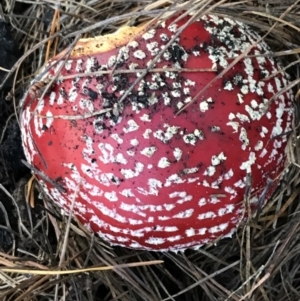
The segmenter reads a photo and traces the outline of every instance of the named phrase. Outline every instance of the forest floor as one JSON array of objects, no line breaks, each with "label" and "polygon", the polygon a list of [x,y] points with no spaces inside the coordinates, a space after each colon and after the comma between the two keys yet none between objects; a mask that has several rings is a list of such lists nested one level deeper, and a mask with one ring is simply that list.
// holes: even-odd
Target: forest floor
[{"label": "forest floor", "polygon": [[[129,21],[139,22],[150,17],[153,10],[164,12],[170,8],[194,8],[199,12],[212,12],[226,15],[242,20],[263,35],[269,32],[265,39],[284,66],[289,65],[288,71],[291,76],[294,94],[298,93],[300,34],[300,1],[290,0],[215,1],[209,0],[195,1],[143,0],[111,1],[77,0],[69,1],[47,0],[41,1],[1,0],[0,6],[0,300],[7,301],[75,300],[80,301],[157,301],[161,300],[198,301],[252,300],[257,301],[300,301],[300,246],[299,125],[298,106],[295,102],[295,118],[293,135],[288,158],[289,168],[284,179],[267,207],[261,212],[260,217],[241,227],[233,237],[224,239],[214,245],[208,245],[196,251],[190,250],[183,253],[168,253],[136,251],[118,247],[111,248],[99,238],[91,234],[75,221],[71,221],[41,193],[38,185],[31,180],[31,172],[22,162],[25,158],[22,149],[19,122],[19,104],[31,81],[43,65],[47,56],[51,57],[55,50],[59,52],[72,43],[76,34],[91,36],[104,32],[112,32]],[[53,19],[59,15],[59,24],[52,33],[57,33],[58,44],[52,43],[48,54],[47,47]],[[28,202],[28,188],[34,189],[31,198],[34,202],[34,208]],[[140,267],[130,268],[119,267],[131,263],[140,263]],[[114,270],[101,270],[101,266],[114,266]],[[153,265],[146,264],[160,260],[164,262]],[[136,12],[140,12],[142,17],[136,18]],[[64,233],[66,228],[70,229],[69,234]]]}]

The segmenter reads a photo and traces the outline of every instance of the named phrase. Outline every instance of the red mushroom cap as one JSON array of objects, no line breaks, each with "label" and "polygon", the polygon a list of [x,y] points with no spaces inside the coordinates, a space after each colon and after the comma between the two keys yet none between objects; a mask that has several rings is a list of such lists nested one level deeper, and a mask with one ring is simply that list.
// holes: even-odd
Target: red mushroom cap
[{"label": "red mushroom cap", "polygon": [[[131,248],[164,251],[199,247],[220,237],[231,236],[241,220],[247,213],[244,198],[248,174],[252,178],[250,206],[255,209],[268,179],[273,179],[275,184],[284,168],[285,160],[285,150],[293,116],[291,91],[286,92],[275,98],[275,94],[287,85],[288,79],[275,60],[263,55],[270,50],[264,42],[260,42],[250,50],[249,56],[242,59],[220,79],[215,79],[232,61],[260,39],[257,33],[244,24],[230,19],[207,15],[191,23],[175,38],[179,28],[189,20],[189,16],[174,22],[174,17],[148,30],[147,26],[121,29],[115,34],[79,41],[69,58],[64,62],[65,52],[52,60],[46,68],[44,79],[58,77],[42,99],[31,99],[30,95],[24,99],[21,124],[24,150],[28,161],[47,195],[68,212],[75,196],[74,213],[84,225],[112,244]],[[163,48],[164,53],[149,72],[142,78],[142,69],[147,68]],[[215,78],[213,83],[202,94],[198,93]],[[272,185],[268,192],[268,197],[277,185]],[[130,85],[139,79],[131,91]],[[277,71],[276,77],[269,76]]]}]

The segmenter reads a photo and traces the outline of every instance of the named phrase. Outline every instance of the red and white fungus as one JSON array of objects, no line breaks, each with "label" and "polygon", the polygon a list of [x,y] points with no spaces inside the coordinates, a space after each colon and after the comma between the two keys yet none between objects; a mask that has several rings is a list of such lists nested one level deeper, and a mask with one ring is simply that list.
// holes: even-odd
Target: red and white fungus
[{"label": "red and white fungus", "polygon": [[[198,97],[199,92],[229,65],[232,61],[260,39],[259,35],[244,24],[227,18],[206,15],[188,25],[176,38],[177,30],[189,20],[189,15],[174,23],[174,17],[151,28],[146,26],[122,28],[114,34],[79,41],[65,61],[66,50],[49,62],[42,74],[44,81],[57,77],[43,98],[35,99],[27,95],[22,103],[21,122],[23,145],[26,157],[40,183],[47,195],[68,213],[74,197],[75,203],[73,214],[88,228],[94,231],[111,244],[137,249],[164,251],[197,248],[218,238],[231,236],[242,219],[248,215],[244,197],[248,178],[251,177],[250,198],[251,208],[255,210],[269,178],[274,181],[265,197],[269,198],[285,166],[285,149],[293,121],[292,94],[289,90],[276,98],[272,97],[288,85],[287,76],[273,58],[263,55],[271,50],[264,42],[260,42],[243,58],[220,79],[216,80]],[[143,78],[142,73],[162,50],[165,51]],[[136,85],[130,90],[131,85],[138,79]]]}]

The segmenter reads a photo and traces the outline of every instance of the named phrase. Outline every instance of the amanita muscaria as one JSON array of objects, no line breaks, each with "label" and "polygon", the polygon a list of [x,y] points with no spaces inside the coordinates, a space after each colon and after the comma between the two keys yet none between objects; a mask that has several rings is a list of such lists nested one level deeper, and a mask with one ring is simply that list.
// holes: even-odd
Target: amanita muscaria
[{"label": "amanita muscaria", "polygon": [[[231,236],[242,219],[249,215],[244,197],[246,187],[250,187],[250,207],[255,211],[269,179],[274,180],[262,202],[271,196],[283,171],[286,157],[285,150],[293,119],[291,90],[277,95],[288,83],[287,76],[273,58],[264,55],[270,49],[263,41],[259,42],[223,76],[201,93],[202,89],[215,78],[236,58],[259,40],[258,34],[244,24],[227,18],[207,15],[191,23],[175,38],[178,29],[189,20],[190,15],[174,23],[174,18],[158,23],[149,29],[149,25],[122,28],[113,34],[79,41],[66,60],[67,50],[48,62],[43,75],[44,80],[58,76],[43,98],[34,99],[28,95],[23,102],[21,117],[23,145],[28,162],[34,167],[33,171],[47,195],[68,213],[75,196],[75,205],[73,213],[85,226],[94,231],[111,244],[140,249],[165,251],[199,247],[220,237]],[[142,78],[142,73],[162,49],[166,49],[151,70]],[[131,84],[139,78],[134,88],[130,91]],[[247,182],[248,177],[252,179],[251,187]]]}]

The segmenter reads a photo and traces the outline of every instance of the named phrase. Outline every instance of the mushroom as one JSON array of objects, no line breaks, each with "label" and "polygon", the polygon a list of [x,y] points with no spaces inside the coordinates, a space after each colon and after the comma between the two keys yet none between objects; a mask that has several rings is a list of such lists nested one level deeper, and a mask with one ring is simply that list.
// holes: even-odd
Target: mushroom
[{"label": "mushroom", "polygon": [[[44,192],[68,213],[74,199],[73,214],[89,229],[111,244],[137,249],[161,251],[195,249],[219,238],[232,236],[241,221],[250,216],[269,199],[277,184],[285,166],[286,154],[285,150],[293,119],[293,97],[291,91],[279,92],[288,85],[288,78],[274,58],[265,55],[270,49],[253,30],[243,23],[214,15],[206,15],[190,23],[180,34],[179,28],[191,19],[189,15],[179,20],[172,17],[163,22],[159,21],[153,26],[125,27],[112,34],[89,39],[81,39],[72,51],[66,50],[50,61],[40,75],[42,82],[52,81],[49,90],[38,94],[39,99],[26,95],[22,103],[21,122],[23,145],[26,157]],[[221,77],[216,78],[231,62],[253,45],[252,49]]]}]

